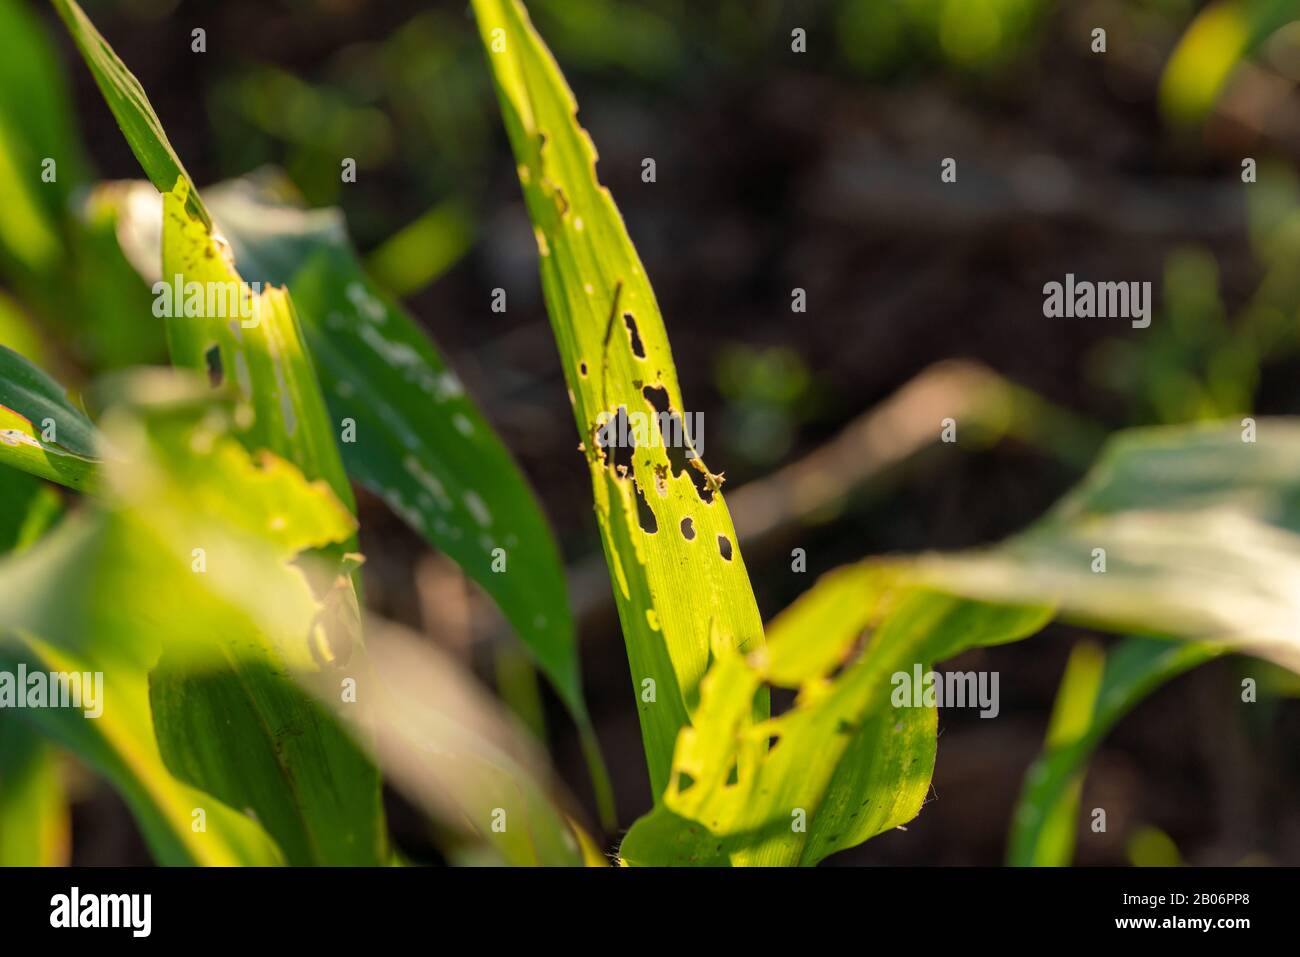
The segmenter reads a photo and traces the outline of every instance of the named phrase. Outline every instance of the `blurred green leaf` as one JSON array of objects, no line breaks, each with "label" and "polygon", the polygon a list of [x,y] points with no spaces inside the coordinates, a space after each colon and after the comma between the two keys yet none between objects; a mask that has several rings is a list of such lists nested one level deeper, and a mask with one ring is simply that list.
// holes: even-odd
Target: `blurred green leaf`
[{"label": "blurred green leaf", "polygon": [[[579,823],[536,741],[459,663],[419,636],[393,624],[367,621],[367,671],[358,673],[357,704],[342,707],[343,717],[375,741],[376,759],[394,785],[442,825],[471,840],[476,851],[491,848],[492,862],[521,866],[603,865],[607,862]],[[337,689],[324,686],[320,700],[337,705]],[[447,848],[454,859],[465,856],[452,845]]]},{"label": "blurred green leaf", "polygon": [[1205,644],[1131,637],[1104,654],[1092,644],[1076,645],[1063,678],[1043,752],[1028,771],[1013,819],[1006,863],[1013,866],[1068,866],[1072,861],[1081,787],[1088,760],[1104,736],[1130,710],[1168,680],[1219,655],[1221,650]]},{"label": "blurred green leaf", "polygon": [[[209,835],[227,806],[252,811],[278,842],[289,863],[381,864],[387,856],[377,770],[343,729],[290,677],[297,669],[320,670],[320,619],[329,602],[316,596],[302,553],[352,536],[356,522],[323,482],[308,483],[297,468],[265,451],[254,461],[231,434],[230,416],[204,400],[200,383],[177,394],[171,379],[131,379],[135,392],[159,396],[147,421],[110,411],[105,422],[123,456],[112,464],[97,508],[35,546],[18,564],[0,568],[0,598],[7,606],[6,627],[20,648],[51,669],[69,661],[104,674],[103,715],[92,720],[67,710],[41,709],[48,731],[108,774],[132,804],[161,860],[189,857],[213,862],[236,851],[177,833],[197,806],[206,810]],[[202,799],[191,797],[187,782],[210,793]]]},{"label": "blurred green leaf", "polygon": [[0,713],[0,867],[67,866],[70,846],[70,817],[61,776],[57,752],[14,715]]},{"label": "blurred green leaf", "polygon": [[5,38],[4,55],[0,60],[0,182],[4,183],[4,202],[0,204],[0,258],[12,258],[23,271],[39,275],[61,263],[64,246],[61,225],[72,188],[84,174],[86,164],[72,124],[72,113],[64,74],[43,26],[23,0],[0,0],[0,37]]},{"label": "blurred green leaf", "polygon": [[425,288],[458,261],[471,246],[476,227],[470,215],[454,201],[446,201],[432,208],[391,236],[366,257],[366,267],[380,285],[397,296],[408,296]]},{"label": "blurred green leaf", "polygon": [[1300,421],[1263,417],[1245,424],[1209,424],[1125,431],[1111,441],[1085,480],[1032,528],[993,548],[949,556],[926,556],[921,562],[924,576],[933,586],[991,601],[1038,602],[1058,605],[1063,615],[1108,629],[1217,641],[1300,671],[1300,599],[1293,584],[1300,575]]},{"label": "blurred green leaf", "polygon": [[65,390],[21,356],[0,345],[0,466],[8,466],[83,491],[95,484],[98,459],[96,432],[88,418],[68,400]]},{"label": "blurred green leaf", "polygon": [[[541,508],[517,465],[430,340],[410,316],[376,287],[359,265],[337,210],[305,210],[282,199],[288,189],[269,171],[210,188],[209,205],[244,274],[264,282],[286,283],[300,309],[304,333],[321,378],[332,420],[351,431],[340,446],[349,474],[383,498],[403,521],[455,561],[493,597],[581,726],[598,783],[605,778],[583,700],[574,631],[560,556]],[[118,205],[121,242],[146,279],[155,279],[160,215],[132,185],[110,184],[102,199]]]},{"label": "blurred green leaf", "polygon": [[[473,3],[539,250],[542,284],[592,482],[596,509],[629,657],[653,791],[658,799],[668,784],[673,745],[679,729],[688,724],[711,653],[734,645],[747,652],[762,647],[762,625],[717,476],[711,476],[685,438],[686,454],[665,447],[673,438],[641,445],[624,461],[625,450],[601,447],[597,433],[608,417],[637,413],[656,430],[660,411],[680,417],[685,412],[664,324],[644,270],[610,194],[596,181],[594,145],[576,120],[576,104],[562,74],[519,3],[477,0]],[[768,714],[765,692],[752,705],[756,719]]]},{"label": "blurred green leaf", "polygon": [[1191,125],[1201,122],[1211,110],[1243,58],[1275,31],[1296,17],[1295,0],[1220,0],[1208,5],[1198,13],[1173,51],[1163,73],[1160,88],[1160,104],[1167,119],[1181,125]]},{"label": "blurred green leaf", "polygon": [[[62,866],[68,863],[70,847],[70,819],[57,751],[12,712],[0,712],[0,866]],[[56,520],[62,511],[58,493],[33,476],[7,468],[0,468],[0,500],[5,506],[0,512],[0,554],[27,550]]]},{"label": "blurred green leaf", "polygon": [[62,505],[58,492],[34,476],[8,467],[0,467],[0,501],[6,504],[0,512],[0,554],[23,550],[32,544],[52,526],[62,511]]},{"label": "blurred green leaf", "polygon": [[[261,291],[245,283],[230,261],[228,247],[214,235],[211,220],[139,84],[72,0],[54,0],[141,165],[163,196],[162,282],[155,286],[155,313],[164,313],[173,364],[207,373],[213,386],[227,388],[236,395],[235,420],[246,448],[280,453],[310,480],[322,480],[349,512],[355,507],[315,373],[287,292],[274,287]],[[333,722],[323,721],[307,694],[274,668],[249,672],[233,659],[212,664],[213,680],[196,684],[165,668],[153,677],[154,722],[170,766],[197,784],[220,793],[269,802],[257,808],[295,862],[308,849],[304,835],[285,830],[286,806],[300,815],[317,861],[374,864],[385,858],[378,772]],[[270,765],[280,776],[256,791],[230,790],[231,781],[249,785],[242,768],[247,755],[242,741],[215,734],[203,751],[188,752],[167,746],[201,714],[215,715],[238,700],[242,719],[256,717],[274,738]],[[315,641],[311,648],[323,661],[346,655],[360,636],[359,610],[350,577],[342,576],[338,604],[345,612],[305,629]],[[348,786],[304,791],[302,782],[345,775]],[[319,541],[339,559],[348,544],[339,535]],[[242,681],[245,698],[233,700],[227,692],[229,681]],[[193,627],[211,628],[210,639],[222,632],[198,615]],[[269,799],[279,788],[293,792],[277,804]],[[289,520],[278,512],[267,519],[275,524]],[[182,765],[182,755],[196,758]]]},{"label": "blurred green leaf", "polygon": [[[673,776],[661,805],[634,824],[619,849],[623,862],[636,865],[812,865],[829,855],[915,818],[928,792],[935,758],[937,719],[935,707],[898,706],[890,689],[899,673],[909,677],[969,647],[1014,641],[1038,631],[1050,617],[1048,609],[1001,607],[957,599],[913,586],[907,567],[866,562],[828,574],[770,625],[768,647],[746,657],[727,649],[706,675],[694,724],[680,733],[673,759]],[[752,700],[766,684],[798,690],[793,709],[768,721],[746,726]]]},{"label": "blurred green leaf", "polygon": [[[15,674],[21,665],[30,671],[99,672],[103,677],[99,695],[103,710],[99,717],[89,718],[80,710],[61,708],[24,709],[20,714],[43,735],[71,751],[109,780],[131,810],[154,857],[160,864],[274,864],[282,859],[276,846],[254,821],[175,779],[165,766],[157,746],[148,703],[148,657],[138,622],[150,620],[144,591],[116,575],[135,571],[115,561],[123,556],[106,548],[112,534],[102,521],[76,515],[22,555],[0,561],[0,602],[7,610],[0,632],[0,668]],[[195,831],[193,812],[198,807],[206,812],[206,831]],[[137,595],[136,603],[121,601]]]}]

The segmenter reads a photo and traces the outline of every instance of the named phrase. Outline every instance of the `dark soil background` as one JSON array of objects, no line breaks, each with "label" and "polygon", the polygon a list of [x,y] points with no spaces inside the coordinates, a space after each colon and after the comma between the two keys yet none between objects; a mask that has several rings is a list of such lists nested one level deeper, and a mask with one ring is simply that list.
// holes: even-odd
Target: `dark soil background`
[{"label": "dark soil background", "polygon": [[[1242,197],[1240,156],[1271,157],[1289,172],[1300,154],[1300,108],[1293,81],[1262,111],[1249,74],[1229,105],[1192,130],[1175,131],[1162,119],[1157,100],[1161,68],[1199,3],[1006,3],[1034,14],[982,63],[955,61],[939,38],[903,21],[896,2],[582,2],[530,3],[535,21],[566,72],[601,157],[598,171],[619,204],[660,299],[687,402],[706,417],[709,464],[737,488],[799,458],[943,358],[971,357],[1105,431],[1168,419],[1151,377],[1111,374],[1150,350],[1203,365],[1202,347],[1124,322],[1044,319],[1041,285],[1064,276],[1154,281],[1158,304],[1169,257],[1194,245],[1216,262],[1226,338],[1267,275]],[[273,163],[286,167],[312,203],[339,203],[363,252],[442,202],[462,211],[470,244],[443,274],[405,296],[523,465],[573,566],[600,553],[589,488],[540,294],[533,242],[472,21],[464,3],[339,0],[180,2],[86,3],[87,10],[147,90],[177,150],[200,185]],[[1228,658],[1177,679],[1128,715],[1098,750],[1083,788],[1083,808],[1107,808],[1108,832],[1079,831],[1078,863],[1128,863],[1130,839],[1144,827],[1160,828],[1189,864],[1300,863],[1300,708],[1292,697],[1240,704],[1240,680],[1263,666]],[[826,570],[870,554],[986,544],[1026,526],[1078,478],[1081,468],[1024,443],[1005,441],[986,448],[944,447],[900,467],[885,486],[848,490],[845,508],[791,532],[809,558],[806,574],[791,573],[788,547],[744,552],[764,618],[776,614]],[[967,654],[951,666],[1001,672],[1001,716],[944,710],[931,800],[912,824],[835,858],[830,863],[997,864],[1025,770],[1038,752],[1067,653],[1084,632],[1056,625],[1028,642]],[[374,498],[361,496],[368,592],[376,611],[426,629],[493,679],[501,638],[487,604]],[[623,828],[651,805],[621,634],[611,619],[581,634],[587,695],[612,772]],[[125,809],[98,790],[76,806],[74,846],[79,863],[148,861]],[[137,178],[140,171],[66,37],[60,36],[84,137],[104,178]],[[1258,413],[1300,413],[1296,361],[1284,347],[1264,361],[1254,400]],[[575,736],[561,709],[546,698],[548,734],[560,774],[586,807],[591,799]],[[419,819],[394,798],[391,811],[398,842],[417,859],[437,859]],[[339,156],[358,158],[358,183],[338,184]],[[1090,53],[1089,30],[1108,26],[1109,53]],[[939,184],[942,158],[958,159],[958,184]],[[808,314],[791,314],[791,288],[807,289]],[[792,28],[808,30],[808,53],[790,52]],[[507,289],[508,312],[490,312],[492,288]],[[641,182],[641,158],[657,159],[657,183]],[[190,52],[193,28],[207,30],[207,53]]]}]

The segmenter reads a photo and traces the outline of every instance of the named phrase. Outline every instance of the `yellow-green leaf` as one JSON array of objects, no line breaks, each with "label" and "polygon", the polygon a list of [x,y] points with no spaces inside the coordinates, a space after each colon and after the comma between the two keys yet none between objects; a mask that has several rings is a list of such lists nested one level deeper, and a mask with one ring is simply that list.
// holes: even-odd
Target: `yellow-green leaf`
[{"label": "yellow-green leaf", "polygon": [[84,490],[94,485],[98,463],[97,439],[94,427],[82,411],[72,405],[63,389],[44,373],[15,352],[0,345],[0,466],[9,466],[78,490]]},{"label": "yellow-green leaf", "polygon": [[934,587],[990,601],[1040,602],[1059,606],[1062,615],[1101,628],[1221,642],[1300,672],[1300,596],[1295,587],[1300,565],[1300,423],[1295,419],[1263,418],[1244,424],[1236,422],[1128,430],[1112,440],[1082,483],[1028,530],[992,548],[957,554],[926,556],[920,563],[921,572]]},{"label": "yellow-green leaf", "polygon": [[[762,626],[729,513],[719,491],[721,477],[710,474],[680,425],[690,420],[680,392],[664,323],[647,277],[611,195],[596,179],[594,145],[576,120],[576,103],[561,73],[520,4],[509,0],[476,0],[473,4],[538,246],[543,290],[591,477],[596,510],[627,649],[651,780],[656,796],[664,793],[677,731],[689,723],[712,649],[737,648],[747,652],[763,647]],[[635,450],[602,447],[600,428],[621,412],[646,425]],[[760,694],[752,709],[759,719],[767,713],[766,694]]]},{"label": "yellow-green leaf", "polygon": [[1088,644],[1077,646],[1069,660],[1054,709],[1043,752],[1028,771],[1013,819],[1006,863],[1016,866],[1068,866],[1072,861],[1078,817],[1079,798],[1088,759],[1108,731],[1141,700],[1170,679],[1221,654],[1223,650],[1206,644],[1135,637],[1126,639],[1105,654]]},{"label": "yellow-green leaf", "polygon": [[[680,732],[674,756],[672,779],[662,804],[635,824],[619,848],[623,862],[635,865],[808,865],[914,818],[926,797],[934,764],[937,720],[934,707],[894,701],[895,676],[928,672],[933,663],[968,647],[1014,641],[1040,629],[1050,615],[1046,609],[989,605],[956,599],[914,585],[908,568],[865,563],[829,574],[771,625],[767,649],[747,656],[726,650],[706,676],[694,725]],[[766,684],[798,690],[794,706],[784,714],[751,726],[745,721],[752,699]]]}]

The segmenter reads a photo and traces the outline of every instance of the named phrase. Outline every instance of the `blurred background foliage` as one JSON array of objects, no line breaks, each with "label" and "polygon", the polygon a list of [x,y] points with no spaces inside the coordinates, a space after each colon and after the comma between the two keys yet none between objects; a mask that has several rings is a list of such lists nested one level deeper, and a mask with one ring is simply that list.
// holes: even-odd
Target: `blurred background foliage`
[{"label": "blurred background foliage", "polygon": [[[1300,3],[1295,0],[531,0],[529,10],[569,77],[601,155],[600,174],[618,200],[659,295],[688,402],[705,415],[709,459],[726,467],[730,490],[797,462],[935,362],[956,356],[978,359],[1092,435],[1129,425],[1300,411],[1300,88]],[[437,338],[536,486],[573,566],[600,550],[537,281],[535,251],[474,28],[464,2],[87,0],[86,10],[139,77],[199,186],[275,164],[313,205],[339,205],[371,271]],[[96,181],[138,177],[136,165],[47,7],[27,0],[0,0],[0,340],[79,390],[101,371],[163,359],[162,325],[151,317],[149,292],[119,252],[111,208],[93,197]],[[1271,859],[1300,863],[1300,727],[1293,710],[1261,710],[1253,722],[1203,701],[1237,686],[1243,662],[1214,662],[1145,702],[1099,750],[1082,799],[1109,802],[1113,833],[1079,841],[1080,862],[1237,862],[1270,847]],[[782,540],[806,550],[807,573],[792,573],[786,550],[745,548],[761,611],[771,616],[826,570],[864,554],[983,543],[1025,526],[1081,474],[1078,460],[1025,436],[974,448],[935,447],[871,483],[846,486],[840,505],[800,519]],[[1055,639],[974,652],[952,665],[1002,670],[1005,718],[991,723],[944,713],[936,800],[909,829],[850,852],[852,861],[998,862],[1020,778],[1039,746],[1075,630],[1054,626]],[[424,629],[519,700],[537,692],[516,678],[489,603],[370,496],[361,497],[367,599],[378,612]],[[647,791],[621,641],[609,617],[584,616],[583,653],[591,706],[613,770],[623,821],[644,811]],[[1149,330],[1114,321],[1043,319],[1041,285],[1068,272],[1092,279],[1152,281],[1157,309]],[[90,862],[144,852],[116,835],[126,811],[77,779],[77,853]],[[551,745],[567,781],[584,782],[578,742],[557,725]],[[398,837],[419,848],[418,825],[394,812]],[[1261,681],[1265,700],[1296,694],[1294,683]],[[958,159],[958,183],[939,184],[942,158]],[[656,157],[658,182],[641,182],[641,158]],[[340,182],[340,158],[356,159],[357,182]],[[807,290],[808,312],[790,312],[793,287]],[[1258,161],[1257,183],[1241,183],[1243,158]],[[489,309],[496,287],[509,294],[506,314]],[[793,29],[807,31],[807,53],[791,52]],[[192,51],[193,29],[206,30],[206,53]],[[46,157],[58,162],[53,183],[40,178]],[[1106,29],[1106,53],[1093,52],[1097,27]]]}]

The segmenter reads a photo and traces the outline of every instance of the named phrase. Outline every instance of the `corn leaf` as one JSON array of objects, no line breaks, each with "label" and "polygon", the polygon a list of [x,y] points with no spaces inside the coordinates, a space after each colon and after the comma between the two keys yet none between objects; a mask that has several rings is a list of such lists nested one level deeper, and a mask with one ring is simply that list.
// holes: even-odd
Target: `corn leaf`
[{"label": "corn leaf", "polygon": [[[298,464],[309,477],[324,477],[344,502],[353,503],[328,419],[331,412],[354,475],[377,491],[402,518],[448,554],[493,595],[577,719],[603,811],[613,815],[608,783],[582,697],[573,627],[558,553],[538,507],[511,458],[465,395],[458,380],[406,315],[385,299],[363,273],[334,213],[309,215],[260,199],[250,204],[248,191],[232,188],[224,196],[222,225],[229,229],[247,276],[236,273],[224,246],[213,242],[211,221],[136,82],[69,1],[69,16],[99,53],[88,61],[150,180],[164,193],[161,290],[173,283],[173,310],[186,282],[237,284],[249,276],[285,284],[302,294],[311,349],[320,362],[333,407],[327,414],[295,310],[281,290],[241,294],[249,319],[203,322],[190,315],[168,318],[168,337],[174,363],[233,379],[250,409],[249,447],[270,448]],[[126,233],[148,227],[127,223]]]},{"label": "corn leaf", "polygon": [[316,378],[287,291],[271,288],[261,291],[246,284],[236,270],[225,243],[213,234],[212,221],[141,86],[74,0],[52,0],[73,38],[146,175],[164,197],[162,248],[163,283],[155,289],[155,308],[163,303],[173,364],[207,374],[214,385],[233,384],[242,405],[238,418],[249,449],[269,449],[295,463],[310,479],[323,478],[346,505],[353,502]]},{"label": "corn leaf", "polygon": [[[235,421],[245,448],[278,453],[310,480],[323,480],[348,511],[355,507],[316,376],[287,291],[250,287],[236,271],[226,244],[214,235],[212,221],[139,84],[72,0],[53,0],[145,172],[163,195],[162,263],[164,280],[155,290],[155,308],[166,315],[168,342],[174,364],[207,373],[212,386],[230,389],[236,397]],[[182,682],[176,670],[164,668],[154,676],[154,721],[169,767],[209,790],[267,802],[257,810],[271,814],[270,826],[287,819],[283,809],[291,808],[303,822],[304,834],[276,833],[296,861],[308,848],[322,862],[375,863],[385,856],[378,773],[335,722],[324,721],[306,694],[275,667],[249,672],[238,669],[233,661],[208,665],[227,678],[166,689],[168,682]],[[216,734],[205,749],[170,747],[193,714],[217,715],[235,700],[227,693],[229,680],[242,685],[244,717],[257,719],[276,739],[272,749],[279,778],[265,781],[255,793],[228,790],[232,782],[253,786],[240,772],[246,755],[240,741]],[[338,615],[330,615],[321,629],[311,628],[312,650],[324,661],[343,655],[360,637],[356,595],[350,574],[339,579]],[[351,543],[330,536],[320,543],[339,561]],[[304,782],[340,780],[349,775],[347,786],[320,791],[303,787]],[[267,797],[278,789],[278,802]]]},{"label": "corn leaf", "polygon": [[[353,433],[340,445],[347,474],[382,497],[402,520],[454,560],[494,598],[581,725],[589,726],[581,688],[573,626],[559,554],[541,509],[516,464],[429,339],[406,312],[384,295],[361,269],[336,209],[307,211],[282,199],[286,189],[268,171],[207,189],[208,202],[222,235],[228,239],[242,274],[252,280],[287,285],[299,310],[303,331],[318,371],[333,423],[352,423]],[[150,186],[116,183],[101,188],[100,197],[118,210],[119,235],[124,249],[148,282],[159,281],[160,207]],[[500,548],[503,561],[494,571],[494,550]]]},{"label": "corn leaf", "polygon": [[[268,287],[260,291],[246,284],[235,268],[224,245],[215,239],[209,227],[189,215],[188,198],[193,188],[184,178],[163,195],[162,282],[156,289],[171,302],[166,326],[173,364],[207,373],[215,385],[231,383],[241,404],[236,418],[243,427],[244,443],[251,449],[268,449],[296,464],[309,479],[323,479],[348,508],[355,507],[324,402],[293,304],[284,288]],[[203,303],[193,311],[187,290],[194,283],[205,295]],[[208,297],[209,290],[231,290],[234,294],[220,303]]]},{"label": "corn leaf", "polygon": [[[73,125],[65,76],[43,26],[24,0],[0,0],[0,35],[5,38],[5,55],[0,60],[0,181],[5,184],[4,202],[0,204],[0,259],[26,275],[42,275],[60,263],[65,248],[59,225],[73,185],[86,165]],[[46,178],[44,163],[54,161],[55,178]]]},{"label": "corn leaf", "polygon": [[[576,100],[521,5],[510,0],[477,0],[473,3],[538,246],[543,289],[593,487],[596,512],[615,593],[637,699],[652,786],[659,796],[668,784],[673,743],[698,701],[699,685],[713,652],[728,646],[751,652],[763,645],[762,625],[717,476],[710,475],[687,437],[656,434],[684,421],[685,413],[663,320],[638,256],[610,194],[596,181],[593,143],[576,121]],[[621,412],[649,423],[631,454],[600,440],[601,426]],[[753,709],[759,719],[767,714],[766,694],[759,694]]]},{"label": "corn leaf", "polygon": [[[57,750],[11,711],[0,712],[0,866],[66,866],[70,848],[70,819]],[[0,512],[0,553],[24,551],[53,525],[62,510],[58,494],[33,476],[0,467],[0,500],[6,504]]]},{"label": "corn leaf", "polygon": [[[145,420],[111,411],[104,421],[123,457],[110,467],[104,495],[70,530],[38,542],[0,582],[12,645],[50,668],[102,671],[104,678],[103,715],[92,720],[64,710],[41,709],[48,731],[111,777],[135,809],[159,859],[230,863],[230,848],[203,846],[188,834],[193,808],[204,808],[209,826],[230,824],[223,808],[250,810],[280,846],[261,862],[377,864],[387,859],[377,770],[337,722],[293,681],[297,669],[319,670],[321,618],[330,610],[329,594],[318,600],[305,553],[352,535],[356,522],[323,482],[307,483],[298,469],[265,451],[255,461],[230,434],[229,416],[173,383],[134,379],[131,388],[168,396],[166,404]],[[154,583],[150,590],[131,586],[140,580]]]},{"label": "corn leaf", "polygon": [[[694,725],[681,731],[674,754],[672,779],[661,805],[635,823],[619,848],[620,859],[630,865],[809,865],[915,817],[927,794],[935,758],[937,716],[934,708],[894,700],[895,676],[928,672],[933,663],[969,647],[1013,641],[1038,631],[1051,615],[1048,609],[989,605],[957,599],[913,585],[907,568],[866,563],[832,572],[770,625],[767,649],[747,655],[725,650],[706,676]],[[746,721],[751,700],[767,684],[799,691],[792,710],[751,726]]]},{"label": "corn leaf", "polygon": [[42,536],[54,523],[62,512],[62,504],[58,493],[50,486],[31,475],[8,468],[0,467],[0,500],[6,504],[0,512],[0,554],[24,550]]},{"label": "corn leaf", "polygon": [[467,839],[478,855],[487,849],[492,862],[519,866],[572,866],[607,863],[579,823],[536,741],[461,665],[430,643],[395,624],[368,620],[366,653],[370,667],[358,680],[356,704],[339,708],[337,690],[326,685],[319,696],[373,744],[377,762],[395,787],[457,837],[443,844],[450,856],[458,857]]},{"label": "corn leaf", "polygon": [[1014,815],[1006,862],[1014,866],[1068,866],[1072,861],[1078,817],[1080,791],[1089,758],[1102,739],[1119,720],[1148,695],[1174,677],[1217,656],[1222,650],[1205,644],[1132,637],[1103,655],[1094,645],[1079,645],[1071,655],[1052,717],[1044,750],[1029,770]]},{"label": "corn leaf", "polygon": [[[189,179],[142,87],[74,0],[50,0],[77,46],[105,100],[113,113],[129,145],[147,176],[160,192],[172,191],[179,180]],[[185,197],[186,212],[207,227],[211,227],[211,220],[198,194],[191,190]]]},{"label": "corn leaf", "polygon": [[920,562],[921,572],[934,587],[990,601],[1037,602],[1058,605],[1063,615],[1097,627],[1218,642],[1300,672],[1300,596],[1294,587],[1300,570],[1300,421],[1262,418],[1247,425],[1212,424],[1131,430],[1112,440],[1084,481],[1032,528],[991,549],[950,556],[929,556]]},{"label": "corn leaf", "polygon": [[[148,658],[133,622],[121,613],[149,620],[144,600],[132,610],[119,599],[144,595],[139,588],[126,588],[112,576],[123,566],[104,559],[110,531],[102,522],[75,515],[23,554],[0,561],[0,602],[7,611],[0,632],[0,668],[11,673],[45,671],[100,673],[102,713],[93,719],[77,709],[42,707],[14,712],[48,739],[70,750],[111,782],[131,810],[155,859],[161,864],[272,864],[283,860],[274,843],[254,821],[177,780],[165,767],[157,745],[148,704]],[[194,830],[193,810],[205,809],[206,831]]]},{"label": "corn leaf", "polygon": [[95,430],[87,417],[68,400],[65,390],[21,356],[0,345],[0,465],[7,466],[80,490],[93,486],[98,463]]},{"label": "corn leaf", "polygon": [[67,865],[70,843],[70,818],[56,750],[11,713],[0,713],[0,867],[63,866]]},{"label": "corn leaf", "polygon": [[1278,29],[1295,20],[1296,8],[1294,0],[1218,0],[1200,10],[1172,52],[1161,79],[1160,88],[1160,104],[1165,117],[1172,122],[1186,126],[1202,122],[1213,107],[1244,59]]}]

